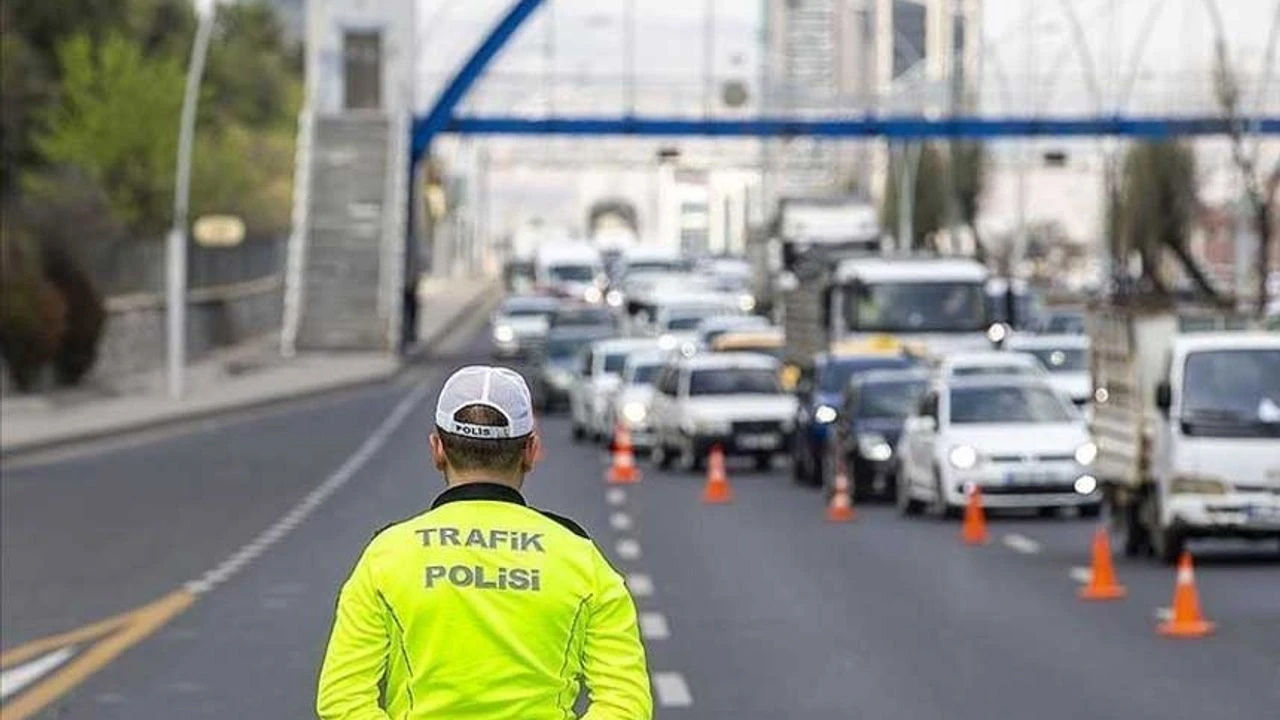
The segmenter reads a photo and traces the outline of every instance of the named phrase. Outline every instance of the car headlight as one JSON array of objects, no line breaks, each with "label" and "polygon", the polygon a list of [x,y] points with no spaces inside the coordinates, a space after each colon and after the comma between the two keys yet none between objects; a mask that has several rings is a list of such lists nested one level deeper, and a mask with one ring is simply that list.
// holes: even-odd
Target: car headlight
[{"label": "car headlight", "polygon": [[829,424],[833,422],[837,419],[838,414],[835,408],[827,405],[820,405],[815,411],[813,416],[815,421],[820,424]]},{"label": "car headlight", "polygon": [[752,295],[748,294],[739,295],[738,302],[739,308],[744,312],[750,312],[754,310],[756,306],[756,300]]},{"label": "car headlight", "polygon": [[556,369],[549,372],[548,378],[552,385],[558,388],[563,389],[572,384],[573,378],[573,374],[566,370]]},{"label": "car headlight", "polygon": [[962,470],[966,470],[971,469],[977,465],[979,457],[977,452],[973,447],[966,445],[958,445],[951,449],[948,456],[949,461],[953,467]]},{"label": "car headlight", "polygon": [[1094,476],[1085,474],[1081,476],[1074,481],[1073,488],[1076,493],[1082,495],[1089,495],[1096,491],[1098,487],[1098,481]]},{"label": "car headlight", "polygon": [[1170,492],[1176,494],[1185,494],[1222,495],[1230,491],[1230,486],[1225,482],[1212,478],[1183,476],[1175,478],[1171,483]]},{"label": "car headlight", "polygon": [[893,448],[884,436],[877,433],[866,433],[858,436],[859,453],[869,460],[876,462],[888,461],[893,456]]},{"label": "car headlight", "polygon": [[1087,466],[1092,464],[1098,455],[1098,449],[1096,444],[1091,441],[1086,441],[1074,450],[1074,457],[1077,463],[1081,465]]},{"label": "car headlight", "polygon": [[636,424],[642,423],[645,419],[647,415],[647,408],[643,403],[636,401],[632,401],[624,404],[622,411],[622,415],[629,423]]},{"label": "car headlight", "polygon": [[512,342],[515,338],[514,330],[510,326],[500,325],[495,328],[493,332],[493,336],[496,341],[503,343]]},{"label": "car headlight", "polygon": [[624,296],[619,290],[610,290],[605,297],[606,303],[611,307],[622,307],[624,300]]},{"label": "car headlight", "polygon": [[676,338],[668,334],[665,334],[658,338],[658,346],[664,351],[669,351],[674,349],[677,344]]},{"label": "car headlight", "polygon": [[583,293],[583,298],[586,302],[594,304],[601,302],[603,296],[599,288],[593,286],[585,289]]}]

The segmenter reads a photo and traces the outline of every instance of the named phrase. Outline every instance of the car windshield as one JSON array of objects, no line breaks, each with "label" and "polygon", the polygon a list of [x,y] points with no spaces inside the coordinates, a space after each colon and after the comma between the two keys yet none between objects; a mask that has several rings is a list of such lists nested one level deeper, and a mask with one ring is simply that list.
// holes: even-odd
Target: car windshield
[{"label": "car windshield", "polygon": [[781,390],[776,371],[768,368],[717,368],[692,371],[690,376],[689,396],[745,394],[778,394]]},{"label": "car windshield", "polygon": [[613,317],[610,311],[604,308],[579,308],[581,309],[562,310],[554,314],[552,321],[552,325],[557,327],[562,326],[585,326],[612,325]]},{"label": "car windshield", "polygon": [[1047,315],[1044,324],[1044,330],[1046,334],[1085,334],[1085,321],[1082,313],[1072,312],[1052,312]]},{"label": "car windshield", "polygon": [[501,314],[511,317],[525,317],[548,316],[554,312],[554,307],[544,302],[521,300],[511,300],[503,304]]},{"label": "car windshield", "polygon": [[707,315],[703,313],[684,313],[680,314],[673,314],[668,317],[665,326],[667,330],[681,331],[696,330],[702,321]]},{"label": "car windshield", "polygon": [[952,377],[977,377],[999,375],[1035,375],[1034,369],[1026,365],[1009,363],[1011,364],[995,364],[961,365],[952,368],[951,373]]},{"label": "car windshield", "polygon": [[857,285],[854,292],[849,293],[846,311],[848,330],[855,331],[896,332],[925,332],[978,331],[986,328],[985,294],[981,283],[959,282],[887,282]]},{"label": "car windshield", "polygon": [[1258,349],[1205,351],[1189,353],[1185,361],[1182,389],[1181,418],[1183,430],[1189,435],[1220,437],[1280,437],[1280,350]]},{"label": "car windshield", "polygon": [[610,353],[605,355],[604,364],[604,373],[620,374],[624,368],[627,355],[624,351],[617,353]]},{"label": "car windshield", "polygon": [[573,357],[580,350],[592,341],[592,338],[552,338],[547,341],[545,348],[545,352],[548,358],[559,360]]},{"label": "car windshield", "polygon": [[1088,365],[1087,353],[1083,349],[1077,348],[1038,348],[1034,349],[1022,349],[1018,352],[1025,352],[1032,355],[1050,372],[1077,372],[1086,370]]},{"label": "car windshield", "polygon": [[1021,423],[1060,423],[1073,421],[1078,416],[1051,389],[1043,387],[1014,385],[1005,387],[988,386],[950,389],[950,421],[954,424],[994,423],[998,424]]},{"label": "car windshield", "polygon": [[635,273],[657,273],[680,272],[686,269],[683,262],[676,260],[652,260],[648,261],[642,261],[628,262],[626,266],[626,275],[629,276]]},{"label": "car windshield", "polygon": [[635,365],[631,371],[631,384],[640,385],[654,383],[658,374],[661,370],[663,366],[660,364]]},{"label": "car windshield", "polygon": [[842,360],[827,363],[819,372],[818,387],[824,393],[840,393],[856,373],[874,370],[907,368],[913,365],[914,361],[909,357],[897,355],[888,355],[880,357],[859,358],[855,360]]},{"label": "car windshield", "polygon": [[857,413],[859,417],[883,419],[900,419],[908,416],[926,387],[925,380],[911,380],[907,381],[880,381],[864,383],[858,391],[858,400]]},{"label": "car windshield", "polygon": [[599,270],[593,265],[586,264],[580,265],[567,265],[551,265],[547,271],[552,280],[558,282],[589,282],[595,279]]}]

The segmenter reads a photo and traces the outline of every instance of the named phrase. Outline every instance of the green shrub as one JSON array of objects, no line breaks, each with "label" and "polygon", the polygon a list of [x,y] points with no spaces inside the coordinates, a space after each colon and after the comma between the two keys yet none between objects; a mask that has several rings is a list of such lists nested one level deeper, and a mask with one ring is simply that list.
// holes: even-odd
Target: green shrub
[{"label": "green shrub", "polygon": [[63,385],[76,385],[92,368],[97,358],[98,345],[102,335],[106,317],[104,306],[91,280],[69,252],[63,246],[47,243],[42,248],[44,276],[59,292],[64,302],[65,324],[60,342],[52,359],[56,379]]},{"label": "green shrub", "polygon": [[65,327],[66,305],[56,287],[44,278],[40,265],[19,242],[6,238],[0,266],[0,354],[4,357],[10,377],[18,390],[29,391],[37,387],[42,371],[55,355],[61,343]]}]

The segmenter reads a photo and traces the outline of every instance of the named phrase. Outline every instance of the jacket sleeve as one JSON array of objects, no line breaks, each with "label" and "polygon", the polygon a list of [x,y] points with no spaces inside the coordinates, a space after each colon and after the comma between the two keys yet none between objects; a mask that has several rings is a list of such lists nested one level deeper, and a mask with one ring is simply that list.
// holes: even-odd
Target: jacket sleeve
[{"label": "jacket sleeve", "polygon": [[389,715],[380,707],[381,687],[387,667],[390,642],[383,606],[379,598],[371,567],[370,550],[366,549],[340,593],[337,604],[335,621],[320,673],[316,705],[317,713],[322,720],[389,720]]},{"label": "jacket sleeve", "polygon": [[635,605],[620,575],[611,567],[599,552],[595,550],[596,593],[589,601],[583,655],[585,681],[589,692],[590,704],[582,720],[650,720],[654,711],[644,649],[640,639]]}]

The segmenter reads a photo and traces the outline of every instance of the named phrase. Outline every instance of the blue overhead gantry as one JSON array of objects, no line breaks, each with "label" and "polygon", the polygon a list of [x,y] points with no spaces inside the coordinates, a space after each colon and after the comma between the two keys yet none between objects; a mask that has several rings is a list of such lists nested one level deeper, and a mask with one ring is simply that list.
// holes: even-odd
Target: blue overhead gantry
[{"label": "blue overhead gantry", "polygon": [[412,149],[414,165],[427,152],[433,139],[441,133],[509,135],[767,137],[884,138],[902,140],[938,138],[987,139],[1038,136],[1120,136],[1146,138],[1227,134],[1237,128],[1249,133],[1280,134],[1280,117],[1245,118],[1128,116],[1058,117],[1005,116],[1001,117],[964,117],[874,116],[814,119],[810,118],[764,117],[744,119],[723,119],[688,117],[563,117],[459,116],[454,114],[460,102],[512,36],[545,0],[517,0],[497,23],[449,83],[426,115],[416,117],[412,129]]}]

